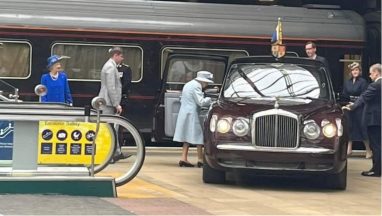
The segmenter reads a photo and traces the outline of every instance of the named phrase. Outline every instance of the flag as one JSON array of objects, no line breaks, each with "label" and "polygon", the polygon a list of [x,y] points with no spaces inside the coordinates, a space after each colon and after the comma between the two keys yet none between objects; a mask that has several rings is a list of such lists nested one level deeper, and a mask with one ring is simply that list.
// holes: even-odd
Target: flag
[{"label": "flag", "polygon": [[278,23],[276,27],[275,32],[273,32],[271,41],[272,45],[280,44],[281,46],[282,42],[282,27],[281,18],[278,18]]}]

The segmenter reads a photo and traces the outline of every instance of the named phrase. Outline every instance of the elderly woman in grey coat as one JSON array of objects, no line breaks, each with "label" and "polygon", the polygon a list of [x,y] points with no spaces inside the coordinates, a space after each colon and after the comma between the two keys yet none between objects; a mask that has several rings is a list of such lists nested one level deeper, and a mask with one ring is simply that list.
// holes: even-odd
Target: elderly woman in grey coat
[{"label": "elderly woman in grey coat", "polygon": [[189,145],[192,144],[197,146],[198,160],[197,166],[202,168],[203,162],[203,150],[202,148],[204,143],[203,136],[202,128],[202,124],[199,119],[200,108],[203,106],[209,106],[211,103],[211,98],[207,97],[204,99],[202,89],[208,85],[208,83],[213,83],[213,74],[207,71],[199,71],[196,78],[192,80],[185,84],[183,88],[181,99],[181,105],[177,119],[175,132],[173,140],[179,142],[183,142],[183,146],[182,157],[179,162],[179,166],[183,167],[194,167],[194,165],[189,162],[187,158],[188,153]]}]

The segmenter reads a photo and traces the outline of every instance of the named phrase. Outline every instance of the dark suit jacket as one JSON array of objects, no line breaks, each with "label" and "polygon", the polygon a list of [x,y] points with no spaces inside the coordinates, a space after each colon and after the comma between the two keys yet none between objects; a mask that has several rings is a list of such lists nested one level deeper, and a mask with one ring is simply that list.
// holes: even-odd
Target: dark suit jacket
[{"label": "dark suit jacket", "polygon": [[317,55],[315,59],[316,60],[322,63],[326,66],[327,71],[332,80],[333,80],[333,77],[330,71],[330,69],[328,61],[324,57],[320,56]]},{"label": "dark suit jacket", "polygon": [[131,86],[132,74],[131,67],[130,69],[129,65],[121,64],[117,66],[117,67],[121,81],[122,87],[122,93],[121,104],[122,106],[126,106],[128,102],[128,97],[130,90]]},{"label": "dark suit jacket", "polygon": [[368,87],[354,103],[352,109],[355,109],[363,104],[365,104],[363,119],[364,119],[364,123],[368,126],[380,126],[381,124],[381,79],[378,80],[378,81],[371,83]]},{"label": "dark suit jacket", "polygon": [[319,56],[317,55],[315,60],[322,62],[327,68],[329,68],[329,64],[327,60],[325,60],[327,59],[321,56]]}]

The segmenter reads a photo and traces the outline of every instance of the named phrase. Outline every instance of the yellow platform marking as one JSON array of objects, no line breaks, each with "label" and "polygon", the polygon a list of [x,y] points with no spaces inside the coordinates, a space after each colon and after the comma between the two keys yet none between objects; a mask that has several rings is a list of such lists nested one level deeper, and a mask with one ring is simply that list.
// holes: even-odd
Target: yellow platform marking
[{"label": "yellow platform marking", "polygon": [[[151,183],[142,179],[138,177],[136,177],[131,181],[124,185],[119,187],[117,187],[117,192],[118,198],[162,198],[175,197],[176,193],[172,191],[160,186],[153,183]],[[122,175],[124,173],[116,172],[103,172],[99,174],[96,175],[99,176],[110,176],[117,177]]]}]

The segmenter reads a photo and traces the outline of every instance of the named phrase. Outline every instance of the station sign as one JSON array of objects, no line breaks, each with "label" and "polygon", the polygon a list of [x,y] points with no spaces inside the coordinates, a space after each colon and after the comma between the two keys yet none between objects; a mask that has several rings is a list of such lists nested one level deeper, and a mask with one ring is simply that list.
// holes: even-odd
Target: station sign
[{"label": "station sign", "polygon": [[13,144],[14,140],[13,141],[14,133],[14,122],[12,121],[0,121],[0,163],[3,164],[11,163],[12,161],[13,148]]},{"label": "station sign", "polygon": [[[39,125],[38,152],[38,164],[77,165],[82,164],[89,165],[91,161],[92,147],[92,142],[95,136],[96,123],[80,122],[52,121],[40,121]],[[114,133],[109,124],[101,123],[96,141],[95,142],[95,164],[100,164],[106,160],[113,147],[112,142],[114,139]]]}]

